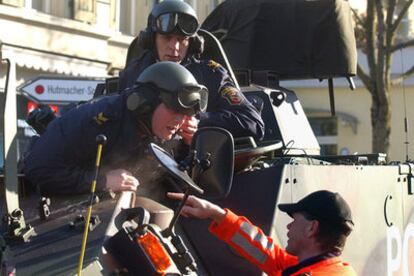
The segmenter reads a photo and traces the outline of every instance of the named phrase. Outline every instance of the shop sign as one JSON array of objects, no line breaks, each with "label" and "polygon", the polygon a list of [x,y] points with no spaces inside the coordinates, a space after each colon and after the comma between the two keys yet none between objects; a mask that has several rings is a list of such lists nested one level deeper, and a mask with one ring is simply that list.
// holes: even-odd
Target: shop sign
[{"label": "shop sign", "polygon": [[48,103],[73,102],[86,101],[92,98],[97,84],[105,82],[101,79],[79,78],[64,78],[42,77],[38,77],[25,83],[18,88],[24,94],[37,102],[42,103]]}]

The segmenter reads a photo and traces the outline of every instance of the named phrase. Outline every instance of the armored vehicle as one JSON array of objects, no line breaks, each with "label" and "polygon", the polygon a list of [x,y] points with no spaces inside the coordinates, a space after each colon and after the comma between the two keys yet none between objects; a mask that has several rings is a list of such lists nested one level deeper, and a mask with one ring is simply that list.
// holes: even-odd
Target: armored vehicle
[{"label": "armored vehicle", "polygon": [[[414,272],[414,195],[413,174],[414,163],[409,161],[391,162],[381,153],[346,155],[324,155],[295,92],[280,86],[279,80],[294,79],[328,79],[328,89],[331,101],[331,113],[335,114],[333,78],[345,78],[353,88],[352,76],[356,75],[356,48],[348,0],[306,0],[272,1],[226,0],[205,21],[199,32],[206,42],[202,57],[218,61],[226,67],[247,97],[260,111],[266,126],[265,138],[260,142],[248,137],[234,140],[225,131],[207,130],[200,132],[193,142],[192,149],[201,154],[192,157],[211,164],[198,173],[192,168],[191,178],[161,149],[153,146],[152,151],[166,169],[187,192],[202,193],[214,202],[248,218],[281,245],[286,245],[286,226],[290,218],[276,208],[277,204],[293,202],[316,190],[325,189],[339,192],[350,204],[354,217],[355,228],[349,238],[342,258],[350,262],[359,275],[409,275]],[[5,106],[5,166],[5,192],[2,210],[4,234],[0,241],[2,273],[54,275],[80,272],[93,275],[114,273],[184,275],[262,275],[260,271],[208,232],[209,221],[181,218],[164,202],[158,202],[129,193],[112,196],[103,193],[94,205],[83,265],[78,266],[86,214],[91,199],[89,195],[54,198],[50,199],[22,192],[24,176],[17,173],[15,146],[15,107],[13,59],[2,59],[8,65],[9,73]],[[135,238],[143,232],[151,233],[152,244],[157,244],[169,264],[157,263]],[[109,85],[100,88],[100,94],[108,93],[114,85]],[[130,58],[140,53],[132,44]],[[211,145],[210,140],[222,141]],[[168,189],[160,184],[160,189]]]}]

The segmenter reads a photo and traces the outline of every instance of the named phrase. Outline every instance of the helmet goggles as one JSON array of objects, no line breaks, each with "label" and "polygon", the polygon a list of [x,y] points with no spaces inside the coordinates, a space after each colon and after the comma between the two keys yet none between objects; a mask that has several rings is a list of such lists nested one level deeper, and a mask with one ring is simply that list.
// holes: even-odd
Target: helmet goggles
[{"label": "helmet goggles", "polygon": [[190,15],[182,13],[165,13],[158,16],[155,20],[155,32],[162,34],[169,34],[177,32],[180,32],[186,36],[191,36],[195,34],[198,29],[198,23],[197,19]]},{"label": "helmet goggles", "polygon": [[187,85],[177,91],[172,92],[160,90],[160,96],[161,100],[165,103],[167,107],[176,111],[180,113],[192,116],[200,112],[205,112],[207,108],[208,100],[208,90],[204,85],[190,84],[192,85]]}]

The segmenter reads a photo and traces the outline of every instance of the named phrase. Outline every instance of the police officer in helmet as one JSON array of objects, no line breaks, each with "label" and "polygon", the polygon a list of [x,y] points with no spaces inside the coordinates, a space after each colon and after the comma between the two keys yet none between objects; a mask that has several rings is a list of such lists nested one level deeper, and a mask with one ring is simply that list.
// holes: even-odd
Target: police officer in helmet
[{"label": "police officer in helmet", "polygon": [[140,75],[135,85],[121,94],[108,96],[79,105],[51,122],[45,132],[35,143],[25,161],[25,174],[30,183],[38,186],[42,194],[47,195],[85,193],[89,191],[91,182],[93,178],[96,153],[96,136],[103,133],[107,138],[107,142],[103,149],[101,167],[97,183],[97,189],[103,190],[122,191],[130,190],[135,191],[145,172],[151,173],[156,170],[151,167],[146,151],[150,142],[156,142],[160,144],[172,138],[187,119],[206,110],[208,98],[208,92],[206,88],[198,83],[189,71],[179,64],[172,62],[161,62],[150,66]]},{"label": "police officer in helmet", "polygon": [[[264,124],[259,114],[253,106],[236,86],[225,68],[212,60],[200,60],[196,58],[203,52],[203,39],[197,34],[199,23],[194,9],[184,1],[174,0],[166,0],[154,6],[149,16],[146,29],[139,34],[138,41],[139,46],[146,50],[141,57],[131,60],[120,74],[119,85],[120,90],[131,87],[137,78],[149,65],[161,61],[170,61],[182,64],[192,73],[199,83],[205,85],[209,91],[209,104],[206,112],[198,116],[199,122],[198,127],[209,126],[223,127],[231,132],[235,137],[252,136],[257,139],[261,139],[264,134]],[[197,120],[193,119],[184,123],[180,131],[184,135],[190,136],[197,130]]]}]

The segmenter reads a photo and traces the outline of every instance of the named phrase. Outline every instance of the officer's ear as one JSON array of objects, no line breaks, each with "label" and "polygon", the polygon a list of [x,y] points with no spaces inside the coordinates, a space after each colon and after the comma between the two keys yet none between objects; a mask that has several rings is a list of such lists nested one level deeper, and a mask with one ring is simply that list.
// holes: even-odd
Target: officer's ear
[{"label": "officer's ear", "polygon": [[142,84],[130,89],[132,90],[127,97],[126,104],[127,109],[134,113],[137,117],[138,116],[152,112],[159,103],[159,92],[154,88],[147,85]]},{"label": "officer's ear", "polygon": [[195,55],[198,57],[203,53],[204,49],[204,38],[198,34],[196,33],[194,36],[190,37],[190,45],[188,50],[188,54],[191,55]]},{"label": "officer's ear", "polygon": [[306,235],[308,238],[313,237],[314,237],[318,236],[320,229],[320,222],[317,220],[311,220],[307,222],[306,231]]}]

